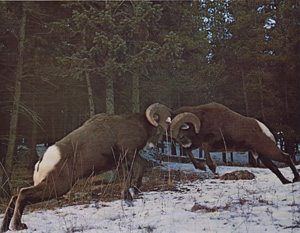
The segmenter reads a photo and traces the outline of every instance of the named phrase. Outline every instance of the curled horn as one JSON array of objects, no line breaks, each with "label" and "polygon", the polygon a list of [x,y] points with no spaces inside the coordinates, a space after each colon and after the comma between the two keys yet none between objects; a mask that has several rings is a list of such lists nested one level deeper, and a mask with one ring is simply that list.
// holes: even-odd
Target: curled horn
[{"label": "curled horn", "polygon": [[199,119],[195,114],[187,112],[179,114],[172,120],[170,127],[170,130],[172,137],[176,138],[178,136],[180,128],[186,123],[192,123],[194,126],[196,134],[198,134],[199,133],[201,124]]},{"label": "curled horn", "polygon": [[170,109],[165,106],[165,105],[157,103],[155,103],[151,105],[146,109],[146,117],[149,122],[154,126],[156,127],[161,126],[165,131],[167,130],[170,123],[171,116]]}]

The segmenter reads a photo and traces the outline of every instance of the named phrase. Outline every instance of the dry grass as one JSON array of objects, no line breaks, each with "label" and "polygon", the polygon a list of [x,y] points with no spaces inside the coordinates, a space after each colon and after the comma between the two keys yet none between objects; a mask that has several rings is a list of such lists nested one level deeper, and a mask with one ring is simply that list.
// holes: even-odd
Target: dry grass
[{"label": "dry grass", "polygon": [[[123,179],[121,171],[114,171],[115,175],[111,181],[108,179],[103,180],[100,175],[90,177],[87,179],[83,179],[77,182],[70,192],[63,196],[52,200],[27,206],[25,210],[30,211],[40,209],[52,209],[65,206],[83,204],[87,204],[93,201],[97,202],[118,200],[122,198],[121,193],[124,186]],[[202,175],[190,174],[178,171],[168,171],[157,169],[152,169],[152,166],[146,169],[143,180],[143,184],[140,190],[141,192],[150,191],[179,191],[176,186],[179,182],[183,183],[185,182],[206,179]],[[13,174],[11,185],[14,194],[17,194],[21,188],[32,185],[32,171],[25,168],[17,168]],[[8,198],[0,200],[0,213],[4,213],[9,200]]]}]

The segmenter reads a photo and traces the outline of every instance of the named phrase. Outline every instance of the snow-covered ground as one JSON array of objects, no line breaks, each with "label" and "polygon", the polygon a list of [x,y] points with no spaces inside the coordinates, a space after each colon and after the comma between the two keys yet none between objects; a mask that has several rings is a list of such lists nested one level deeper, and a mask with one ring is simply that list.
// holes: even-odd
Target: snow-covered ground
[{"label": "snow-covered ground", "polygon": [[[245,180],[231,181],[215,179],[208,179],[192,182],[178,183],[176,191],[153,192],[142,192],[135,201],[133,207],[128,207],[123,201],[103,202],[94,202],[84,205],[70,206],[53,210],[39,210],[31,213],[25,212],[23,220],[30,229],[19,232],[110,232],[114,233],[121,232],[169,232],[252,232],[288,232],[300,232],[300,183],[282,185],[278,178],[267,169],[257,168],[247,168],[219,166],[216,170],[220,175],[237,170],[248,170],[257,176],[254,180]],[[191,164],[162,163],[161,167],[153,169],[180,170],[186,173],[198,173],[203,171],[195,170]],[[290,168],[282,168],[282,173],[289,179],[293,178]],[[4,218],[0,215],[0,220]]]}]

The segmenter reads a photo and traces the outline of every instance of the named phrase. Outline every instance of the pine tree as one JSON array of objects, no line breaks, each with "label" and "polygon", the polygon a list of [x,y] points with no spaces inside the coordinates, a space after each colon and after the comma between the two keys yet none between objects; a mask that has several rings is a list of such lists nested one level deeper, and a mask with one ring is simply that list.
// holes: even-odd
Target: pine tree
[{"label": "pine tree", "polygon": [[285,150],[294,157],[295,153],[295,146],[297,135],[299,135],[300,129],[299,119],[300,115],[299,92],[299,76],[300,66],[299,64],[300,58],[299,54],[300,50],[300,40],[298,35],[300,31],[299,25],[300,21],[299,13],[300,13],[299,3],[296,1],[280,1],[272,4],[269,4],[267,9],[270,13],[268,35],[269,41],[268,45],[272,60],[270,60],[270,68],[274,73],[275,88],[277,89],[281,100],[280,105],[278,105],[279,111],[280,123],[278,127],[278,130],[284,138],[285,144]]},{"label": "pine tree", "polygon": [[1,195],[5,194],[10,196],[11,194],[10,181],[12,173],[13,163],[13,157],[15,153],[16,147],[17,128],[20,108],[21,92],[21,84],[23,76],[24,55],[25,31],[26,25],[27,11],[28,3],[24,2],[22,5],[22,9],[19,32],[18,41],[18,50],[17,65],[15,77],[15,83],[14,96],[12,112],[10,124],[8,147],[6,156],[5,161],[5,167],[4,165],[5,172],[3,172],[2,183],[2,188],[1,192],[3,192]]}]

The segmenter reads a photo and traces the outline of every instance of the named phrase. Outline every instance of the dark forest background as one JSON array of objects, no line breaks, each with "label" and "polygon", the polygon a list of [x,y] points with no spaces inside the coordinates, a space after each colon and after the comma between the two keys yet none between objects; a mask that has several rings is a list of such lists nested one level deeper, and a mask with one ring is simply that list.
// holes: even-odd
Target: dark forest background
[{"label": "dark forest background", "polygon": [[[151,103],[159,102],[173,109],[186,105],[199,105],[214,101],[223,104],[244,115],[257,118],[268,126],[280,142],[283,149],[293,155],[297,152],[300,130],[300,14],[299,1],[286,0],[284,1],[195,1],[191,2],[163,1],[69,2],[0,2],[0,159],[3,176],[11,177],[17,145],[25,145],[32,150],[31,165],[37,159],[35,148],[36,143],[52,144],[80,125],[92,115],[103,112],[119,114],[144,111]],[[7,179],[2,179],[2,183],[7,183]]]}]

